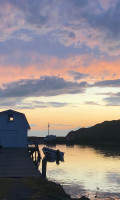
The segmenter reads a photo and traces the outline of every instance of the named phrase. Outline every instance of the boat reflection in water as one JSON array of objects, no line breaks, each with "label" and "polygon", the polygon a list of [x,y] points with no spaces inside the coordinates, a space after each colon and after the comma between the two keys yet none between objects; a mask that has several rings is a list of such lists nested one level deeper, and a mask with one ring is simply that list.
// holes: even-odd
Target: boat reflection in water
[{"label": "boat reflection in water", "polygon": [[44,159],[42,159],[38,146],[34,146],[36,147],[29,147],[29,153],[33,161],[37,168],[39,168],[41,160],[42,160],[42,177],[45,178],[46,178],[46,174],[47,162],[56,162],[57,166],[58,164],[59,166],[60,162],[64,162],[64,152],[58,151],[60,150],[55,150],[45,147],[42,148],[42,150],[45,156],[42,158]]},{"label": "boat reflection in water", "polygon": [[57,165],[59,165],[61,160],[61,162],[64,162],[64,153],[59,151],[60,150],[53,150],[45,147],[42,149],[44,154],[45,154],[45,156],[42,160],[42,177],[45,178],[46,178],[46,172],[47,166],[47,162],[56,162]]}]

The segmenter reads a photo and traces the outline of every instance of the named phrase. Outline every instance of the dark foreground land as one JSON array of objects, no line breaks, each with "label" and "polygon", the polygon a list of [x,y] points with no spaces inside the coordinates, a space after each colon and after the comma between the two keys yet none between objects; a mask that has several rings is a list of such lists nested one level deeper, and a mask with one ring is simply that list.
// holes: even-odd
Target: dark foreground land
[{"label": "dark foreground land", "polygon": [[[67,195],[61,185],[55,183],[44,179],[36,178],[0,178],[0,200],[73,200],[68,194]],[[89,200],[88,198],[82,197],[78,200]],[[75,198],[74,200],[76,200]]]}]

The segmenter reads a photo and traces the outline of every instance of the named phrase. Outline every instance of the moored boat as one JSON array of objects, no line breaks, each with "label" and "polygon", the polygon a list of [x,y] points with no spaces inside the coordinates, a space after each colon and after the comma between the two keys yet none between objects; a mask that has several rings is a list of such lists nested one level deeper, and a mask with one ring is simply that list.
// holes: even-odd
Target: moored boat
[{"label": "moored boat", "polygon": [[48,143],[46,142],[50,143],[48,142],[55,143],[56,141],[56,135],[48,135],[44,138],[44,142]]},{"label": "moored boat", "polygon": [[44,138],[44,142],[47,143],[55,143],[56,141],[56,135],[50,135],[49,132],[50,124],[48,122],[48,135]]},{"label": "moored boat", "polygon": [[54,150],[46,147],[43,147],[42,150],[45,156],[49,156],[50,158],[50,156],[56,159],[61,159],[62,161],[64,154],[65,153],[58,150]]}]

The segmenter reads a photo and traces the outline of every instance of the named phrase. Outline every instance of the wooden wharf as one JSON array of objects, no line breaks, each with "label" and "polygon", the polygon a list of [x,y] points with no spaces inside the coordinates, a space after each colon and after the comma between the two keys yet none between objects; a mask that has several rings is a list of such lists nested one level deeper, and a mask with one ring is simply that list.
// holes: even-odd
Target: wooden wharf
[{"label": "wooden wharf", "polygon": [[35,165],[32,160],[30,154],[30,152],[35,152],[35,148],[31,148],[33,149],[30,151],[30,149],[28,148],[1,148],[0,151],[0,177],[11,177],[15,178],[24,177],[41,177],[41,173],[40,172]]}]

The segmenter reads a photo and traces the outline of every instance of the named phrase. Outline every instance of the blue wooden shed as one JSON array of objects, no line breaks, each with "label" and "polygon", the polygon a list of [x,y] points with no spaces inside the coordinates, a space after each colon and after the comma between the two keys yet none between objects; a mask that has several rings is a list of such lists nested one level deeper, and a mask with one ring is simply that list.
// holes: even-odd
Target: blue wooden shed
[{"label": "blue wooden shed", "polygon": [[30,128],[30,127],[26,118],[24,114],[13,110],[5,110],[7,111],[0,112],[0,145],[7,148],[26,148],[27,146],[27,133]]}]

